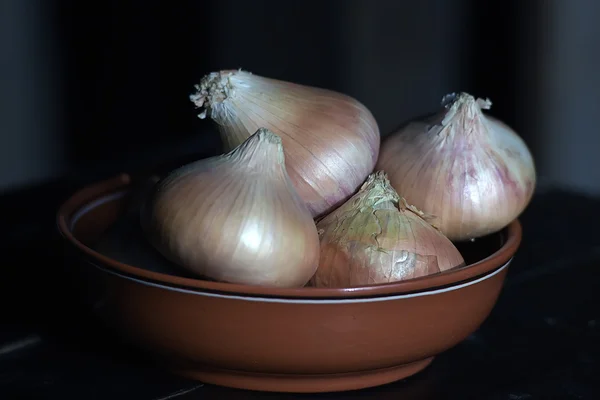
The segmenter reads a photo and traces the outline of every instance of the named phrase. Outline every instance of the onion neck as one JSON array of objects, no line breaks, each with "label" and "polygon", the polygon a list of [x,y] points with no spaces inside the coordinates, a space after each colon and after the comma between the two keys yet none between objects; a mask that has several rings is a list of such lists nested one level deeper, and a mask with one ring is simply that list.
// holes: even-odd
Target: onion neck
[{"label": "onion neck", "polygon": [[378,171],[370,175],[360,189],[355,200],[355,205],[361,208],[386,209],[395,209],[400,199],[400,198],[389,182],[387,175],[384,171]]},{"label": "onion neck", "polygon": [[482,111],[490,109],[492,104],[488,98],[484,100],[480,98],[476,99],[471,95],[464,92],[458,94],[454,93],[446,95],[442,100],[442,105],[446,110],[441,121],[442,129],[448,132],[456,132],[456,129],[451,129],[451,127],[458,127],[461,132],[468,136],[470,136],[482,130],[485,116]]},{"label": "onion neck", "polygon": [[196,92],[189,96],[190,100],[194,103],[197,108],[203,109],[198,116],[201,120],[205,118],[209,111],[211,118],[216,119],[218,116],[220,107],[225,100],[233,93],[233,86],[229,78],[237,71],[233,70],[223,70],[225,71],[213,72],[205,76],[201,79],[200,83],[194,86]]},{"label": "onion neck", "polygon": [[362,186],[357,195],[354,206],[358,208],[370,208],[376,210],[394,210],[402,212],[409,212],[414,214],[423,220],[437,230],[440,230],[433,223],[435,217],[425,213],[418,209],[414,206],[409,204],[404,197],[400,196],[391,185],[385,171],[378,171],[368,176],[366,181]]},{"label": "onion neck", "polygon": [[253,170],[260,170],[260,172],[274,171],[280,173],[285,170],[285,157],[281,138],[266,128],[259,128],[256,132],[225,156],[233,161],[240,164],[240,167]]}]

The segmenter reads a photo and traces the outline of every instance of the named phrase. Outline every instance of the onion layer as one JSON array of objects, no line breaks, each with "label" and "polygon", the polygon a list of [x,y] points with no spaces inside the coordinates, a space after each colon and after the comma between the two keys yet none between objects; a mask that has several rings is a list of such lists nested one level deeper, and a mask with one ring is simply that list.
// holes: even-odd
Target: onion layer
[{"label": "onion layer", "polygon": [[355,192],[364,180],[373,170],[379,151],[380,137],[377,123],[368,109],[355,99],[332,91],[266,78],[242,71],[231,70],[212,73],[204,77],[196,87],[197,92],[190,97],[197,107],[204,108],[199,117],[204,118],[208,115],[218,125],[222,140],[227,150],[234,148],[260,127],[266,127],[281,137],[285,151],[287,169],[292,182],[314,217],[322,215],[332,210]]},{"label": "onion layer", "polygon": [[409,203],[436,217],[435,223],[448,238],[457,241],[471,239],[495,232],[503,228],[520,215],[531,200],[536,182],[536,175],[533,159],[526,145],[516,133],[500,121],[484,114],[481,109],[489,109],[492,103],[488,100],[476,99],[467,93],[446,96],[443,101],[445,107],[442,111],[427,118],[412,121],[403,128],[389,136],[382,144],[376,169],[385,170],[393,187],[406,198]]},{"label": "onion layer", "polygon": [[407,203],[390,185],[384,172],[380,171],[370,175],[359,191],[340,207],[317,223],[321,245],[320,266],[311,282],[315,287],[346,287],[393,282],[432,274],[464,265],[464,259],[452,242],[426,220],[426,215]]},{"label": "onion layer", "polygon": [[142,225],[150,241],[166,258],[203,277],[225,282],[282,287],[301,287],[307,283],[318,267],[319,247],[317,231],[310,213],[292,185],[285,169],[285,159],[280,138],[266,129],[262,128],[228,154],[201,160],[179,168],[157,184],[156,189],[146,202],[142,218]]}]

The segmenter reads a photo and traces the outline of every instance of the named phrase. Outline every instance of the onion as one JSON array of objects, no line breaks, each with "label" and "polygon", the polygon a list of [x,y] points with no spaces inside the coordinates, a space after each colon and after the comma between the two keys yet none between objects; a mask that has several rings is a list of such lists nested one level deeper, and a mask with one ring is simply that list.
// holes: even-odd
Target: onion
[{"label": "onion", "polygon": [[280,287],[301,287],[307,283],[318,267],[319,247],[317,231],[310,213],[292,185],[285,169],[285,160],[280,137],[262,127],[240,145],[227,154],[198,161],[179,168],[157,183],[156,188],[146,201],[141,221],[149,241],[169,260],[202,277],[225,282]]},{"label": "onion", "polygon": [[464,265],[464,259],[452,242],[426,220],[428,216],[409,204],[391,187],[386,175],[382,170],[370,175],[359,191],[340,207],[317,223],[321,245],[320,266],[310,283],[317,287],[346,287],[393,282],[433,274]]},{"label": "onion", "polygon": [[190,97],[197,107],[204,108],[199,117],[204,118],[208,115],[218,126],[226,150],[236,147],[260,127],[266,127],[281,137],[286,155],[286,166],[292,182],[314,217],[330,212],[354,193],[365,179],[373,170],[379,151],[380,137],[377,123],[368,109],[356,100],[335,92],[262,77],[243,71],[230,70],[210,73],[196,86],[197,92]]},{"label": "onion", "polygon": [[446,107],[440,112],[423,119],[414,120],[398,131],[389,136],[382,144],[376,169],[386,170],[392,186],[412,204],[435,217],[435,223],[446,236],[454,241],[468,240],[499,231],[520,215],[531,200],[536,182],[536,174],[533,159],[526,145],[514,131],[498,120],[483,114],[482,109],[488,109],[492,106],[489,100],[476,99],[467,93],[447,95],[441,103]]}]

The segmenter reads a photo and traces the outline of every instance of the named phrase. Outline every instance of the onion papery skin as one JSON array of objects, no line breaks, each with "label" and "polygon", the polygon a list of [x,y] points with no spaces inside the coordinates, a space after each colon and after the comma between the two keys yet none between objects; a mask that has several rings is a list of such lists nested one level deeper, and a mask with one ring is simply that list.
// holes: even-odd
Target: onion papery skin
[{"label": "onion papery skin", "polygon": [[373,170],[379,153],[380,137],[378,125],[370,111],[358,101],[346,95],[332,91],[264,77],[239,70],[226,70],[206,75],[196,87],[196,92],[190,98],[196,106],[203,109],[198,117],[212,119],[217,125],[226,150],[232,149],[244,140],[259,127],[266,127],[281,137],[285,153],[287,170],[292,182],[314,217],[325,215],[341,204],[355,192]]},{"label": "onion papery skin", "polygon": [[487,109],[492,105],[489,100],[476,99],[465,93],[451,97],[450,101],[442,111],[426,118],[412,121],[386,138],[381,146],[379,159],[376,168],[386,172],[393,187],[406,198],[407,202],[435,217],[434,222],[447,237],[454,241],[464,241],[484,236],[501,230],[520,215],[528,205],[533,195],[536,182],[536,172],[533,157],[523,140],[509,127],[497,119],[483,113],[481,109]]},{"label": "onion papery skin", "polygon": [[378,171],[370,176],[358,192],[340,207],[317,223],[321,245],[320,266],[310,283],[316,287],[351,287],[386,283],[414,278],[434,274],[464,265],[464,259],[452,242],[427,221],[427,215],[407,204],[405,200],[394,191],[383,171]]},{"label": "onion papery skin", "polygon": [[315,224],[309,211],[291,183],[285,169],[284,156],[280,138],[268,130],[262,128],[228,154],[201,160],[184,166],[172,172],[158,183],[144,205],[141,222],[149,240],[166,258],[201,277],[223,282],[276,287],[303,287],[318,268],[319,244]]}]

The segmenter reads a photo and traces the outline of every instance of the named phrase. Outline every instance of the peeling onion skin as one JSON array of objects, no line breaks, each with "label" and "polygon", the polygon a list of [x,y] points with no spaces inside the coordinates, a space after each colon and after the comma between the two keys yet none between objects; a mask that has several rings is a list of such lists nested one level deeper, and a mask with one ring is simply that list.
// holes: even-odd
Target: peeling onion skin
[{"label": "peeling onion skin", "polygon": [[199,118],[211,118],[217,125],[224,145],[227,151],[237,146],[260,127],[265,127],[281,137],[284,148],[288,173],[295,187],[314,217],[322,216],[337,207],[353,194],[373,170],[379,153],[380,135],[378,126],[371,112],[357,100],[336,92],[263,77],[239,70],[228,70],[208,74],[203,78],[190,98],[197,107],[202,109]]},{"label": "peeling onion skin", "polygon": [[390,135],[382,144],[376,169],[385,170],[393,187],[406,198],[409,203],[435,216],[434,222],[447,237],[454,241],[463,241],[480,237],[499,231],[505,227],[522,213],[532,198],[536,182],[536,173],[533,159],[525,143],[515,132],[502,122],[483,113],[481,109],[490,109],[490,100],[477,99],[466,93],[444,97],[445,109],[427,118],[412,121],[398,131]]},{"label": "peeling onion skin", "polygon": [[280,138],[268,130],[262,128],[228,154],[201,160],[181,167],[159,182],[144,206],[141,223],[149,240],[166,258],[201,277],[223,282],[276,287],[302,287],[309,281],[318,266],[319,246],[317,230],[310,213],[292,185],[285,169],[284,156]]},{"label": "peeling onion skin", "polygon": [[317,223],[321,245],[320,266],[310,283],[316,287],[351,287],[386,283],[425,276],[465,265],[463,257],[451,241],[427,221],[428,216],[409,204],[391,187],[386,175],[382,170],[370,175],[359,191],[340,207]]}]

